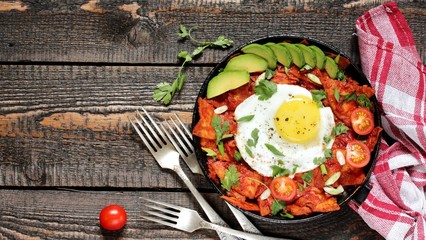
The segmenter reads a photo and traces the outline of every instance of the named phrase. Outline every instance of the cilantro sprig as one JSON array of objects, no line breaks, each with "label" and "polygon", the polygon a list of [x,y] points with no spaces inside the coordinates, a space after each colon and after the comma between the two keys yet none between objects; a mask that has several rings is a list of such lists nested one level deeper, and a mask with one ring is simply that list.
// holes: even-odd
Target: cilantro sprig
[{"label": "cilantro sprig", "polygon": [[178,35],[182,40],[188,39],[192,42],[198,45],[191,53],[187,51],[182,51],[177,54],[178,58],[184,60],[179,68],[177,77],[173,81],[171,84],[165,81],[158,84],[152,96],[155,101],[161,101],[164,105],[168,105],[171,101],[177,92],[181,91],[182,88],[187,77],[183,72],[186,64],[194,60],[194,58],[201,54],[206,48],[221,48],[225,49],[233,45],[233,41],[228,39],[223,36],[219,36],[216,40],[212,42],[208,41],[200,41],[194,38],[191,34],[197,27],[195,26],[188,29],[183,25],[179,25],[180,31]]},{"label": "cilantro sprig", "polygon": [[226,134],[225,132],[229,131],[229,121],[226,121],[222,123],[222,119],[219,117],[215,115],[212,119],[212,125],[215,131],[216,135],[216,142],[219,151],[222,156],[224,155],[224,148],[223,139],[225,139],[233,136],[233,134]]},{"label": "cilantro sprig", "polygon": [[265,80],[260,80],[258,84],[259,85],[256,85],[254,89],[255,93],[258,97],[258,99],[262,101],[271,98],[273,94],[275,94],[277,91],[277,84],[271,81]]},{"label": "cilantro sprig", "polygon": [[238,183],[241,174],[238,171],[235,165],[232,165],[227,168],[224,173],[225,175],[223,179],[221,179],[221,186],[228,191],[230,191],[233,185],[234,186],[238,186],[239,183]]}]

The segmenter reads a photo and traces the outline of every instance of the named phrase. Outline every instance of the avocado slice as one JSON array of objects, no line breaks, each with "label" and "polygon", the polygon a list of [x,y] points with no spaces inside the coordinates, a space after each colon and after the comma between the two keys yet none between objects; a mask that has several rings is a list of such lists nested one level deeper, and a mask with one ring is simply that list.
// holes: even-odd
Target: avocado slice
[{"label": "avocado slice", "polygon": [[338,65],[336,64],[335,60],[327,56],[325,58],[325,69],[328,74],[332,79],[336,79],[337,75],[339,71]]},{"label": "avocado slice", "polygon": [[245,70],[250,73],[255,72],[261,72],[265,71],[268,67],[268,64],[266,60],[259,56],[254,54],[241,54],[230,59],[230,60],[227,64],[224,70],[226,71],[231,70]]},{"label": "avocado slice", "polygon": [[320,70],[324,69],[325,61],[325,55],[323,51],[318,47],[314,45],[310,45],[309,47],[315,52],[316,58],[316,65]]},{"label": "avocado slice", "polygon": [[207,98],[209,99],[217,96],[222,94],[226,92],[237,88],[249,82],[250,80],[250,75],[247,71],[243,70],[229,70],[221,72],[210,80],[207,87]]},{"label": "avocado slice", "polygon": [[273,70],[276,68],[277,58],[274,54],[272,50],[269,48],[267,46],[255,43],[252,43],[242,48],[241,51],[245,53],[250,53],[255,54],[265,59],[268,63],[268,68],[272,69]]},{"label": "avocado slice", "polygon": [[295,44],[302,52],[305,59],[306,64],[307,64],[312,68],[314,68],[316,65],[316,56],[314,52],[307,46],[303,44]]},{"label": "avocado slice", "polygon": [[293,62],[297,67],[302,68],[305,64],[306,63],[304,57],[304,56],[301,50],[293,44],[289,43],[279,43],[279,45],[281,45],[288,49],[292,57]]},{"label": "avocado slice", "polygon": [[271,49],[276,57],[277,57],[277,61],[286,67],[290,67],[293,61],[290,53],[289,50],[281,45],[274,43],[271,42],[264,44]]}]

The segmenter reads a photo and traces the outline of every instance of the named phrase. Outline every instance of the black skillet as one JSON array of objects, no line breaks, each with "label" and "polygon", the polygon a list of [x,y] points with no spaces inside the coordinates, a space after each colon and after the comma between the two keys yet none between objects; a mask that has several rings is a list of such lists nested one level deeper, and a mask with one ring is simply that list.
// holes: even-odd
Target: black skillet
[{"label": "black skillet", "polygon": [[[249,44],[254,43],[264,44],[270,42],[285,42],[298,43],[304,40],[308,42],[309,45],[315,45],[325,52],[338,54],[350,60],[349,56],[338,49],[321,41],[307,37],[291,35],[278,35],[257,39],[249,42],[232,51],[223,58],[209,74],[203,84],[199,92],[198,97],[205,97],[208,83],[212,78],[218,74],[220,70],[224,68],[229,58],[235,54],[240,53],[240,49]],[[356,201],[359,203],[364,200],[369,191],[368,184],[368,180],[373,170],[377,157],[379,148],[379,144],[377,144],[371,154],[371,159],[368,165],[363,168],[365,173],[366,177],[361,185],[352,187],[346,187],[344,193],[337,198],[339,205],[347,204],[350,201]],[[292,219],[274,216],[263,217],[255,213],[241,209],[238,209],[249,216],[268,222],[275,223],[288,223],[305,222],[323,217],[330,213],[314,213],[310,215],[301,217],[298,216]],[[351,62],[351,64],[345,69],[345,73],[361,84],[371,86],[367,79],[360,69]],[[197,158],[206,177],[208,178],[208,171],[206,154],[201,149],[199,137],[194,136],[194,144]],[[381,123],[378,104],[375,95],[370,99],[374,107],[374,114],[375,126],[381,126]],[[193,112],[192,129],[199,120],[198,103],[196,102]],[[224,195],[225,193],[220,185],[209,179],[211,183],[215,188],[219,194]],[[380,143],[380,135],[378,141]]]}]

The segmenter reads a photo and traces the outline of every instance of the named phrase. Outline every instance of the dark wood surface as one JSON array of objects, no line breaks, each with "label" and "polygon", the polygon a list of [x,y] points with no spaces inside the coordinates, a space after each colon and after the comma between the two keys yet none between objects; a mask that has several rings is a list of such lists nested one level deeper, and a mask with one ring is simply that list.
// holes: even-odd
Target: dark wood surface
[{"label": "dark wood surface", "polygon": [[[179,65],[176,55],[178,51],[195,49],[191,43],[178,41],[177,35],[179,24],[200,27],[193,33],[198,39],[211,40],[222,34],[234,41],[236,47],[250,40],[270,35],[295,34],[317,38],[335,46],[350,55],[355,62],[359,61],[355,32],[355,20],[369,9],[384,1],[253,1],[231,0],[155,1],[52,1],[0,1],[0,239],[217,239],[216,232],[204,230],[189,234],[143,220],[138,216],[141,210],[140,197],[147,197],[177,204],[202,211],[181,181],[174,173],[161,169],[133,131],[126,117],[143,106],[159,120],[165,119],[172,113],[178,113],[189,125],[198,89],[213,66],[231,50],[207,50],[184,70],[188,77],[182,92],[166,107],[152,100],[153,89],[160,81],[172,81],[176,76]],[[369,227],[351,208],[346,206],[317,222],[280,225],[251,220],[267,235],[303,239],[381,239],[380,235]],[[399,6],[411,28],[422,60],[426,61],[426,6],[424,1],[399,1]],[[122,204],[128,212],[129,218],[125,229],[119,233],[101,231],[98,222],[98,215],[102,207],[112,203]],[[204,177],[191,175],[187,167],[183,167],[200,191],[232,227],[240,229],[234,218]]]}]

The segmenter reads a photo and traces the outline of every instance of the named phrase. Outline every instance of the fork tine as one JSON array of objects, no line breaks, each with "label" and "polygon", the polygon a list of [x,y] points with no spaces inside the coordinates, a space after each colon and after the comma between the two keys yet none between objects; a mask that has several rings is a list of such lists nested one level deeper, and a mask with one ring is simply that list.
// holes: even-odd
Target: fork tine
[{"label": "fork tine", "polygon": [[179,114],[178,116],[175,112],[174,114],[175,116],[178,121],[187,134],[190,138],[192,141],[192,134],[190,130],[188,128],[183,122],[179,116]]},{"label": "fork tine", "polygon": [[[150,138],[149,141],[147,140],[139,129],[137,125],[129,118],[129,120],[140,137],[143,141],[145,145],[149,150],[150,152],[154,152],[155,151],[151,145],[150,146],[150,142],[153,142],[153,140],[150,136],[150,135],[145,132],[147,131],[144,131],[148,138]],[[138,122],[139,126],[141,126],[141,124],[142,123]],[[142,129],[144,130],[143,126]]]},{"label": "fork tine", "polygon": [[[157,210],[158,211],[167,213],[174,216],[178,216],[180,211],[174,211],[169,209],[171,208],[163,208],[153,205],[144,205],[145,207]],[[155,211],[145,210],[143,211],[148,212],[153,212]]]},{"label": "fork tine", "polygon": [[179,114],[178,116],[175,112],[174,114],[175,116],[178,121],[182,127],[188,135],[189,136],[192,138],[192,134],[191,132],[183,122],[179,116]]},{"label": "fork tine", "polygon": [[[180,128],[178,125],[174,120],[175,119],[171,118],[170,119],[173,123],[175,127],[180,133],[182,137],[185,141],[187,145],[192,151],[193,153],[194,151],[194,149],[192,141],[192,136],[191,134],[185,125],[176,113],[175,112],[175,117],[178,121],[180,125]],[[187,135],[181,130],[184,129]]]},{"label": "fork tine", "polygon": [[165,225],[171,227],[176,228],[176,224],[175,224],[165,221],[155,218],[143,215],[141,215],[141,217],[151,221]]},{"label": "fork tine", "polygon": [[[144,123],[144,124],[137,118],[134,119],[139,127],[136,129],[141,129],[145,135],[142,134],[142,136],[140,135],[141,138],[146,140],[147,141],[149,140],[150,145],[154,151],[156,151],[161,148],[161,143],[158,139],[158,137],[156,133],[147,125],[146,121],[142,115],[138,112],[137,112]],[[156,140],[154,140],[152,136],[156,136]]]},{"label": "fork tine", "polygon": [[[170,221],[177,222],[178,220],[178,216],[173,217],[165,214],[160,213],[160,212],[148,210],[144,210],[142,211],[151,215],[156,216],[164,220],[168,220]],[[162,209],[161,211],[163,211]]]},{"label": "fork tine", "polygon": [[[185,154],[184,152],[182,152],[183,147],[184,149],[184,145],[182,141],[178,138],[176,134],[177,134],[170,125],[167,121],[164,121],[162,125],[160,125],[163,129],[168,138],[175,148],[179,153],[182,156],[188,156],[187,152],[185,150]],[[168,133],[170,132],[166,130],[164,126],[164,124],[166,124],[168,128],[173,134],[174,138]],[[179,143],[178,145],[175,140],[175,138]]]},{"label": "fork tine", "polygon": [[[141,111],[137,111],[137,113],[140,117],[144,123],[151,133],[147,135],[154,136],[157,141],[156,143],[160,144],[158,148],[161,148],[161,143],[164,143],[164,140],[159,136],[158,132],[161,134],[161,133],[158,129],[158,127],[156,123],[155,122],[145,110],[144,108],[143,110],[144,112],[146,117],[150,120],[150,123],[148,123],[148,122],[145,118],[140,112]],[[157,131],[157,133],[152,127],[150,126],[154,126],[154,127]]]},{"label": "fork tine", "polygon": [[[142,197],[139,198],[142,199],[145,201],[146,201],[156,204],[168,207],[168,208],[175,209],[177,211],[181,211],[186,208],[184,208],[176,205],[175,205],[159,201],[154,201],[150,199]],[[148,206],[147,204],[146,206]]]}]

